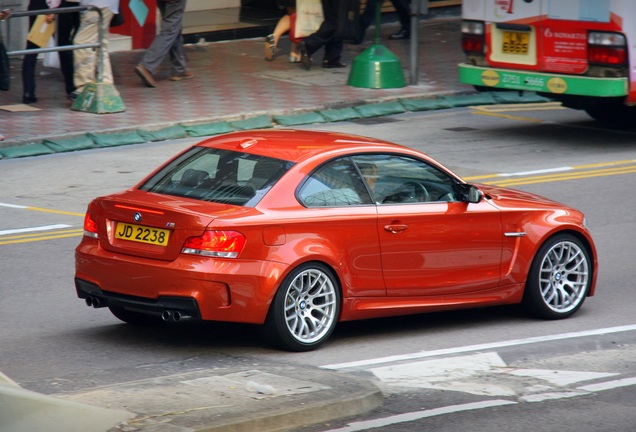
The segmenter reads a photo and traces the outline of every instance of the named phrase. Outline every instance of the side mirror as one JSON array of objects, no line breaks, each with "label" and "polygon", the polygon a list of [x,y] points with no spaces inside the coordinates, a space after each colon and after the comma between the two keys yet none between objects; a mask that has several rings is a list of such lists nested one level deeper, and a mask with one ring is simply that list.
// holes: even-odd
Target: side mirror
[{"label": "side mirror", "polygon": [[458,196],[461,197],[461,201],[471,203],[479,203],[483,199],[484,193],[476,187],[472,185],[464,183],[458,183],[456,187],[456,191],[458,192]]},{"label": "side mirror", "polygon": [[466,197],[467,201],[470,203],[478,203],[482,200],[484,196],[483,192],[476,187],[472,185],[470,185],[467,192]]}]

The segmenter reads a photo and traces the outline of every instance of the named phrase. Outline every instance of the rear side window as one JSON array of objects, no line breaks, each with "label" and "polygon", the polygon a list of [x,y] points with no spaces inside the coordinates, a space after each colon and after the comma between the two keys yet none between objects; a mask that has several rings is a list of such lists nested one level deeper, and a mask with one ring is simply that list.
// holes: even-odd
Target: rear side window
[{"label": "rear side window", "polygon": [[323,165],[310,175],[305,181],[300,188],[297,195],[300,202],[307,207],[336,207],[372,204],[369,194],[358,172],[349,158],[340,158],[327,163]]},{"label": "rear side window", "polygon": [[287,161],[262,156],[211,148],[195,147],[174,160],[143,184],[140,189],[149,192],[178,196],[213,202],[243,206],[254,206],[293,164]]}]

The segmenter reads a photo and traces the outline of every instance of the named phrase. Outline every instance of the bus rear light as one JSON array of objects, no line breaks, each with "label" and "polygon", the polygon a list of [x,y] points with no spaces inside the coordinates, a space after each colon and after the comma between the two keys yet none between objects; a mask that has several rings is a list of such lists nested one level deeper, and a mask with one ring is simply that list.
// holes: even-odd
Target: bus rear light
[{"label": "bus rear light", "polygon": [[626,39],[623,35],[618,33],[600,32],[590,32],[588,36],[588,62],[593,65],[612,66],[627,66],[627,61]]},{"label": "bus rear light", "polygon": [[484,23],[480,21],[474,21],[464,20],[461,27],[462,35],[462,49],[467,54],[483,54],[485,49],[485,38]]}]

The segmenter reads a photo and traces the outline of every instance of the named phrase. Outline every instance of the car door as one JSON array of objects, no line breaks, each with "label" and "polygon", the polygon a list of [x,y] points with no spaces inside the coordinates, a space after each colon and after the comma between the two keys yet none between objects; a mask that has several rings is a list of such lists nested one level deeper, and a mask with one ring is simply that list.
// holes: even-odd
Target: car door
[{"label": "car door", "polygon": [[[367,169],[365,164],[373,163],[376,167],[374,174],[373,196],[378,208],[378,233],[380,241],[382,269],[388,296],[429,296],[454,295],[497,287],[501,277],[502,232],[500,212],[485,200],[478,203],[459,202],[453,186],[457,181],[446,172],[424,161],[408,157],[393,155],[375,155],[360,158],[355,162]],[[419,184],[427,191],[409,190],[409,184]]]}]

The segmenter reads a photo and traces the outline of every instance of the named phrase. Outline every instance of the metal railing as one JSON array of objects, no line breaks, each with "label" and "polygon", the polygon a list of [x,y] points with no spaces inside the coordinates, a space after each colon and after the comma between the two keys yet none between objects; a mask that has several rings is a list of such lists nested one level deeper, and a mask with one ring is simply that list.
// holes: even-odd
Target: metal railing
[{"label": "metal railing", "polygon": [[[42,48],[17,50],[7,52],[8,56],[14,56],[65,51],[70,51],[78,49],[97,48],[97,67],[96,82],[101,83],[103,80],[103,52],[104,54],[103,44],[105,35],[103,28],[103,17],[100,7],[92,6],[82,6],[40,10],[22,11],[13,11],[10,17],[6,20],[8,38],[11,34],[11,19],[22,17],[41,15],[48,15],[52,14],[57,15],[68,13],[80,12],[88,10],[93,10],[97,12],[99,17],[98,42],[94,43],[74,45],[76,44]],[[10,39],[6,38],[7,42],[6,46],[9,46]]]}]

